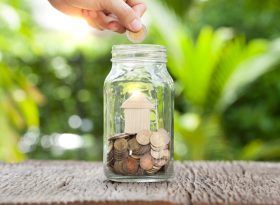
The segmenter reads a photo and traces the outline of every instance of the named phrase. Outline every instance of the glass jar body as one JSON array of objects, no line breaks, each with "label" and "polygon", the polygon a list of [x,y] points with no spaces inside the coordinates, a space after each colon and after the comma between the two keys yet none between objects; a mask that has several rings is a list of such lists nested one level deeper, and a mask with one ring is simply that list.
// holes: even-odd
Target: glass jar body
[{"label": "glass jar body", "polygon": [[164,181],[171,177],[173,173],[173,124],[174,94],[173,81],[167,70],[164,62],[157,62],[154,60],[145,60],[145,56],[140,59],[135,58],[113,62],[112,68],[104,83],[104,149],[103,158],[105,175],[109,180],[127,182],[141,182]]}]

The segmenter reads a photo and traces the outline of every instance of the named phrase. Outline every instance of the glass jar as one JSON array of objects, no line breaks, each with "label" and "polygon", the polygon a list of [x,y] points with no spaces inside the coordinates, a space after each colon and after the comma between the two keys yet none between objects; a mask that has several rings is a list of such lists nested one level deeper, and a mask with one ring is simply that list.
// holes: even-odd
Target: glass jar
[{"label": "glass jar", "polygon": [[174,89],[173,81],[166,68],[166,50],[163,46],[157,45],[150,45],[117,45],[112,47],[112,68],[104,83],[104,149],[103,158],[105,175],[109,180],[125,182],[145,182],[164,181],[171,177],[173,173],[173,121],[174,99]]}]

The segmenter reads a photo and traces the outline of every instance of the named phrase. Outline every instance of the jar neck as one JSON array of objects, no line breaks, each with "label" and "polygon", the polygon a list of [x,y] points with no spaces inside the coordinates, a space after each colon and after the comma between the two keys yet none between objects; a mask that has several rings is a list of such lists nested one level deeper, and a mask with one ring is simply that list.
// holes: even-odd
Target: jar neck
[{"label": "jar neck", "polygon": [[135,44],[131,45],[117,45],[113,46],[112,51],[112,59],[111,59],[113,63],[125,63],[123,64],[136,63],[134,64],[140,63],[151,64],[149,63],[156,64],[165,64],[166,62],[166,50],[164,46],[149,44]]}]

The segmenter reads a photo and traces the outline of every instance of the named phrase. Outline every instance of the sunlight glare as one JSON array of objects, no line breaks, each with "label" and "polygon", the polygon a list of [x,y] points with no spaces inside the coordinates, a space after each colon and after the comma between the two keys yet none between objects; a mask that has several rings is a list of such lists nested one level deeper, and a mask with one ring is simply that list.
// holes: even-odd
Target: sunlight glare
[{"label": "sunlight glare", "polygon": [[84,19],[79,18],[75,17],[71,17],[64,14],[53,8],[48,2],[49,1],[41,1],[33,0],[33,15],[39,24],[47,29],[60,31],[68,34],[76,40],[80,42],[83,42],[89,35],[93,30],[87,23]]},{"label": "sunlight glare", "polygon": [[62,148],[65,149],[76,149],[82,147],[84,143],[82,137],[76,134],[66,133],[62,133],[64,134],[58,134],[56,137],[56,144]]}]

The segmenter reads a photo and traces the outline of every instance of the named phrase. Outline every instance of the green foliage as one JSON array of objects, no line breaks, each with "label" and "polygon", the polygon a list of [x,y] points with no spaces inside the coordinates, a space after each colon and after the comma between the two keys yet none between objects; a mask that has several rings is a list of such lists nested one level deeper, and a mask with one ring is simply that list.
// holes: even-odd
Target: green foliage
[{"label": "green foliage", "polygon": [[[30,48],[28,43],[22,43],[29,40],[30,33],[25,29],[26,23],[28,20],[19,16],[20,12],[15,10],[13,7],[3,3],[0,3],[0,27],[1,32],[0,39],[0,100],[0,128],[1,132],[0,139],[0,160],[13,161],[23,160],[24,156],[20,151],[19,153],[17,142],[18,142],[19,134],[28,128],[39,127],[39,115],[38,106],[44,99],[38,90],[28,80],[24,74],[20,69],[21,61],[28,59],[26,52],[30,49]],[[13,16],[10,20],[7,16]],[[14,58],[18,58],[18,61],[14,61]]]},{"label": "green foliage", "polygon": [[[279,139],[280,121],[279,116],[279,81],[280,75],[279,62],[280,50],[279,41],[254,39],[258,37],[270,39],[279,36],[279,11],[280,6],[278,0],[270,0],[263,2],[252,0],[210,0],[206,1],[192,0],[182,0],[168,1],[147,1],[152,21],[149,36],[145,43],[159,43],[168,47],[168,68],[176,80],[175,149],[175,159],[215,159],[280,160]],[[46,159],[71,159],[100,160],[102,156],[102,95],[103,81],[110,68],[110,49],[113,44],[129,43],[124,38],[116,35],[105,37],[91,36],[78,41],[65,33],[47,30],[40,27],[31,16],[30,1],[24,0],[3,0],[0,5],[0,160],[17,161],[25,158]],[[83,147],[71,150],[63,149],[56,144],[58,133],[73,133],[81,136],[84,142]],[[81,126],[77,128],[69,126],[70,116],[76,116],[92,124],[91,129],[85,129]],[[19,146],[26,154],[19,151]],[[27,148],[22,146],[28,144]]]},{"label": "green foliage", "polygon": [[[253,40],[247,43],[242,36],[234,36],[230,29],[222,29],[215,31],[207,27],[201,30],[196,40],[190,34],[184,31],[184,26],[171,14],[164,17],[159,15],[163,10],[166,15],[170,13],[166,9],[152,3],[150,3],[150,7],[157,12],[153,12],[156,25],[163,42],[166,42],[169,49],[169,69],[178,81],[184,95],[186,101],[189,105],[186,114],[178,115],[175,121],[175,129],[178,133],[179,138],[183,138],[189,153],[188,157],[191,159],[206,159],[231,158],[232,151],[229,144],[226,143],[225,133],[222,132],[221,123],[221,115],[223,111],[237,99],[242,88],[246,86],[263,74],[269,71],[275,65],[280,61],[279,57],[280,51],[278,41],[274,42],[269,45],[265,40]],[[178,149],[177,154],[179,155],[182,150]],[[212,156],[214,150],[218,153]],[[168,22],[168,27],[166,27],[166,22]]]},{"label": "green foliage", "polygon": [[280,13],[280,2],[277,0],[268,0],[264,1],[256,0],[209,0],[207,1],[201,1],[195,8],[197,12],[195,13],[191,12],[187,19],[192,29],[197,34],[200,30],[200,29],[206,25],[210,25],[214,27],[214,28],[227,27],[233,28],[236,33],[246,34],[247,39],[260,38],[277,38],[280,32],[280,28],[275,25],[279,25]]}]

